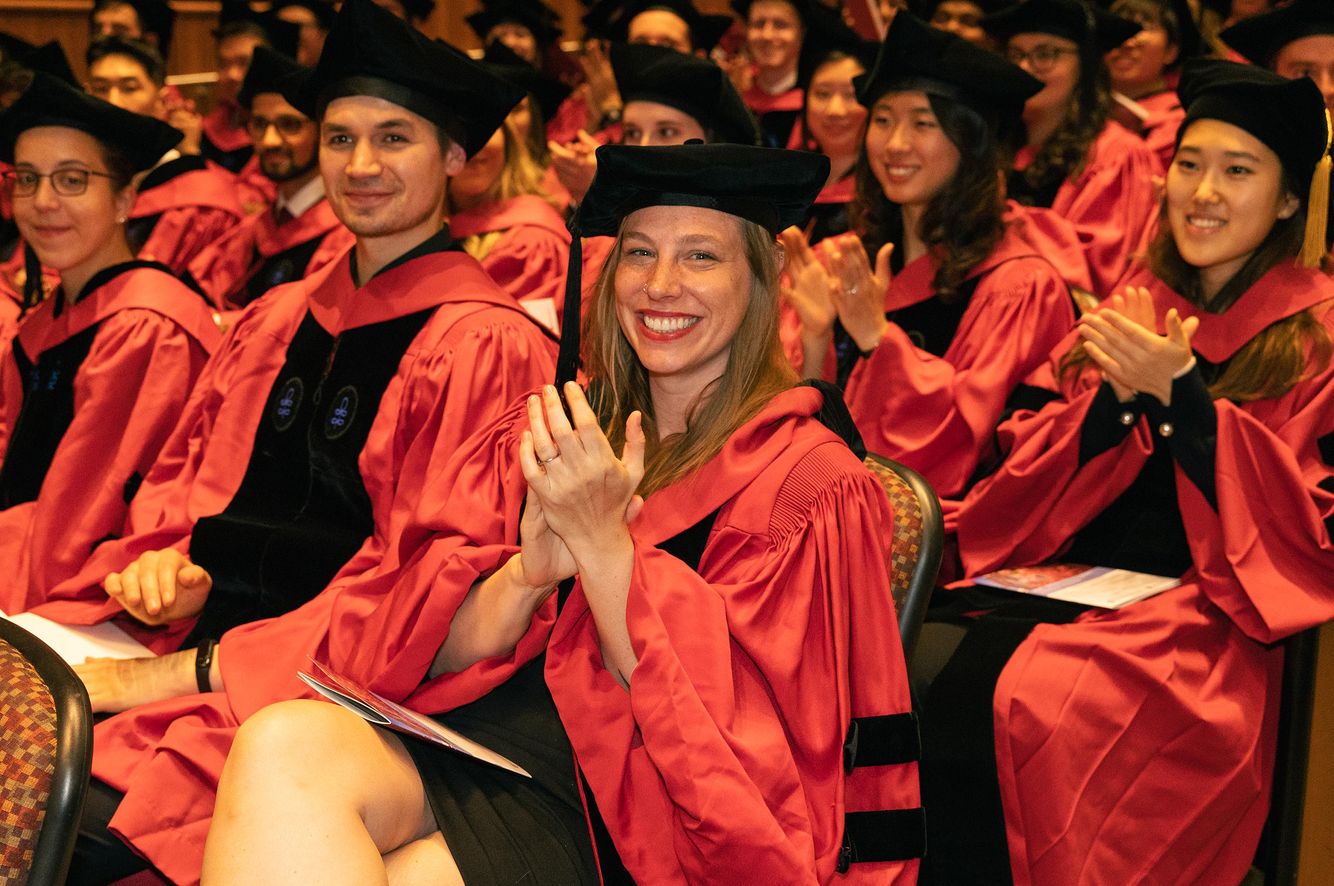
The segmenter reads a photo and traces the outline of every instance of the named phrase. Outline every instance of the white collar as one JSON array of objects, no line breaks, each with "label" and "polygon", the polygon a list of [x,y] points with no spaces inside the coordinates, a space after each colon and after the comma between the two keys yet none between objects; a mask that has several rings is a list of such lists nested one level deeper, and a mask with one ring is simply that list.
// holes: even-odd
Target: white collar
[{"label": "white collar", "polygon": [[771,96],[775,96],[783,94],[791,90],[796,87],[798,79],[798,73],[795,68],[790,74],[778,83],[775,87],[771,89],[757,83],[761,91]]},{"label": "white collar", "polygon": [[285,199],[280,193],[275,202],[275,209],[284,208],[294,217],[299,217],[325,197],[325,189],[323,180],[321,175],[317,174],[297,191],[290,199]]}]

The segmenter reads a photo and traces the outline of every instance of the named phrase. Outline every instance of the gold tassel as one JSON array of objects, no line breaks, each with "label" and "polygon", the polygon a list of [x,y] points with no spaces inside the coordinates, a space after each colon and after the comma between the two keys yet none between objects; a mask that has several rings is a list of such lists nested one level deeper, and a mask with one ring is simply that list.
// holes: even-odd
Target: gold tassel
[{"label": "gold tassel", "polygon": [[1331,170],[1334,166],[1329,151],[1331,143],[1334,139],[1334,130],[1328,109],[1325,109],[1327,140],[1324,153],[1316,166],[1310,187],[1303,244],[1297,260],[1298,266],[1318,270],[1329,253],[1326,236],[1329,207],[1329,197]]}]

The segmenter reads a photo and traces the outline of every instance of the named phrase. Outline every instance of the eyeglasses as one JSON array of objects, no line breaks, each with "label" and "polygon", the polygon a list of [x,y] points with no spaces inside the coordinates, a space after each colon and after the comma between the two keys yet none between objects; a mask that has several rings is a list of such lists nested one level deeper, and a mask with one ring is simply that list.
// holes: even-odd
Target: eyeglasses
[{"label": "eyeglasses", "polygon": [[1028,53],[1013,47],[1007,49],[1005,55],[1008,61],[1017,66],[1022,66],[1027,60],[1033,73],[1044,74],[1051,69],[1062,55],[1071,54],[1078,55],[1079,49],[1061,47],[1045,44],[1040,44]]},{"label": "eyeglasses", "polygon": [[262,138],[271,126],[276,128],[280,135],[286,137],[293,137],[300,135],[309,121],[304,117],[293,115],[282,115],[271,120],[267,118],[256,116],[252,116],[247,123],[247,129],[250,136],[257,140]]},{"label": "eyeglasses", "polygon": [[36,192],[42,178],[49,179],[55,193],[62,196],[79,196],[86,192],[91,177],[95,176],[112,179],[112,175],[102,172],[83,169],[63,169],[47,174],[38,173],[30,170],[7,170],[1,175],[6,189],[13,197],[32,197]]}]

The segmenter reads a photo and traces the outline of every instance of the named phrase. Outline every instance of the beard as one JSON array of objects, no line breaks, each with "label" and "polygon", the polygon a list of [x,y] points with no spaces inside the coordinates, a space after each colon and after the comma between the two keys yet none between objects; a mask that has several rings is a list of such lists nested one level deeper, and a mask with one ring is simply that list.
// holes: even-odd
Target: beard
[{"label": "beard", "polygon": [[318,158],[314,151],[305,163],[298,165],[294,153],[288,148],[274,148],[261,152],[259,156],[259,165],[264,176],[277,183],[287,182],[302,177],[316,166]]}]

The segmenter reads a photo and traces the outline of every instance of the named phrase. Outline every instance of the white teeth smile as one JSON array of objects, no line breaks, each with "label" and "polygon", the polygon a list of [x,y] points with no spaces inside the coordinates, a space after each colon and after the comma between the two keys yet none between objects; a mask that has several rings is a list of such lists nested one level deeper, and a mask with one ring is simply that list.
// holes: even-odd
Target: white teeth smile
[{"label": "white teeth smile", "polygon": [[1220,228],[1226,224],[1226,220],[1213,218],[1193,216],[1187,216],[1188,223],[1195,227],[1210,229]]},{"label": "white teeth smile", "polygon": [[886,168],[890,175],[897,176],[905,176],[910,175],[916,171],[916,167],[908,166],[890,166]]},{"label": "white teeth smile", "polygon": [[694,325],[699,322],[700,318],[683,316],[673,317],[661,317],[641,315],[641,320],[650,331],[661,334],[668,334],[681,331]]}]

